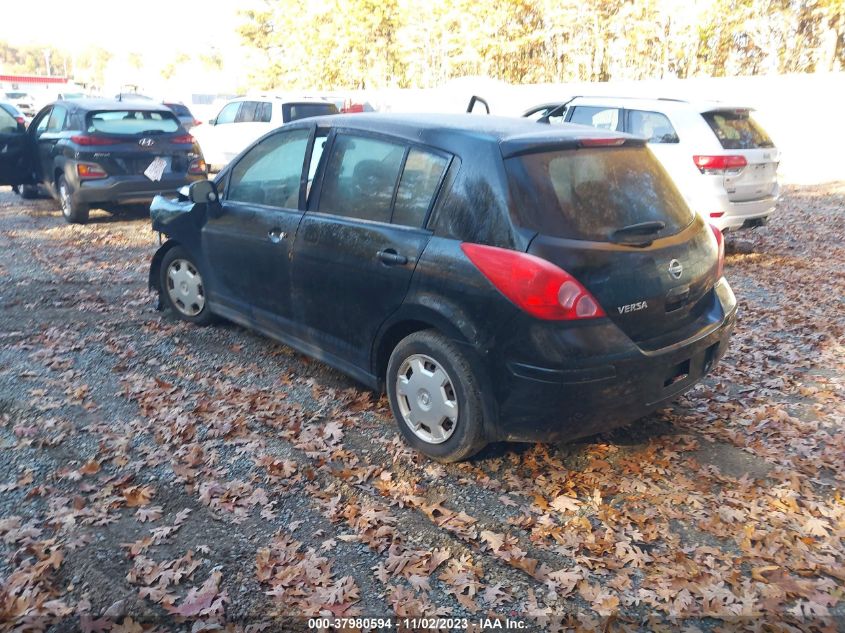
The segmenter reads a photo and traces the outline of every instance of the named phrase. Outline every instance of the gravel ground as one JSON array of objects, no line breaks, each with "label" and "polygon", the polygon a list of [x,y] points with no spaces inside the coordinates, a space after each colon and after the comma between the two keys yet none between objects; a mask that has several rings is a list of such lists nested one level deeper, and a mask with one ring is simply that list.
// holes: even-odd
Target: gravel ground
[{"label": "gravel ground", "polygon": [[227,322],[200,329],[155,310],[156,299],[146,290],[147,266],[158,243],[143,209],[112,215],[96,210],[87,226],[66,226],[53,200],[24,201],[0,187],[0,589],[0,630],[110,631],[191,630],[309,630],[307,616],[397,618],[406,630],[433,630],[428,624],[401,620],[414,617],[446,618],[439,630],[601,630],[760,630],[845,630],[845,396],[845,184],[789,189],[771,225],[730,238],[726,273],[740,301],[741,315],[731,350],[711,377],[671,406],[625,429],[565,446],[493,444],[469,464],[439,466],[404,448],[383,399],[324,365]]}]

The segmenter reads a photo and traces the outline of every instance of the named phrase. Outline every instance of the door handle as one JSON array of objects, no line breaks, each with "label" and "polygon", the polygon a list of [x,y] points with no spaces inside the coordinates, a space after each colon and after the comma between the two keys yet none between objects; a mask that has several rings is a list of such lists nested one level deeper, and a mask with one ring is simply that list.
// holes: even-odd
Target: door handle
[{"label": "door handle", "polygon": [[377,252],[378,259],[385,265],[404,265],[408,263],[408,257],[398,254],[393,248],[389,248]]},{"label": "door handle", "polygon": [[274,228],[268,232],[268,236],[269,240],[275,244],[277,244],[287,237],[287,233],[278,228]]}]

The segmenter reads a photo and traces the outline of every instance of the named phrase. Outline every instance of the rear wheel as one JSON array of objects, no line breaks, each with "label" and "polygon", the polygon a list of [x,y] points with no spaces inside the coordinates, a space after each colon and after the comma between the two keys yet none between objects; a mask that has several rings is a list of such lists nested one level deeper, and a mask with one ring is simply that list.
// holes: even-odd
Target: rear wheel
[{"label": "rear wheel", "polygon": [[88,205],[73,201],[73,190],[63,175],[59,177],[57,184],[59,199],[63,216],[67,222],[82,224],[88,221],[89,214],[89,209]]},{"label": "rear wheel", "polygon": [[179,318],[200,325],[207,325],[213,321],[213,316],[207,305],[204,281],[198,267],[181,246],[174,246],[164,256],[161,263],[159,281],[159,291],[162,303],[174,311]]},{"label": "rear wheel", "polygon": [[443,462],[455,462],[469,458],[485,446],[482,396],[478,381],[464,352],[448,339],[435,331],[427,330],[412,334],[400,341],[389,358],[386,380],[388,396],[393,414],[404,437],[413,447],[435,460]]}]

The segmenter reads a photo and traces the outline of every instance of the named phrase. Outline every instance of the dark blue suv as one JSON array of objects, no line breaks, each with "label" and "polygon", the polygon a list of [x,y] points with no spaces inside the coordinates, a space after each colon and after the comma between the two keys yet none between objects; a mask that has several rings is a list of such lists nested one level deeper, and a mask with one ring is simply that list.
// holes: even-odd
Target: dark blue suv
[{"label": "dark blue suv", "polygon": [[711,370],[726,349],[736,314],[736,300],[722,272],[724,254],[721,235],[692,212],[641,139],[577,126],[548,126],[524,120],[466,115],[360,115],[316,118],[287,125],[256,141],[211,182],[194,183],[179,199],[157,198],[151,208],[153,228],[169,237],[153,257],[149,280],[163,304],[188,321],[206,325],[217,315],[261,332],[340,369],[374,390],[386,390],[399,428],[410,444],[436,460],[453,461],[468,458],[490,441],[556,441],[588,435],[632,422],[687,390]]},{"label": "dark blue suv", "polygon": [[206,166],[199,148],[193,137],[186,132],[176,115],[166,106],[149,102],[82,99],[56,102],[43,108],[32,121],[28,129],[4,130],[0,120],[0,184],[14,185],[23,197],[34,197],[41,186],[59,201],[64,218],[71,223],[87,222],[90,207],[131,203],[149,203],[157,193],[174,192],[186,184],[206,177]]}]

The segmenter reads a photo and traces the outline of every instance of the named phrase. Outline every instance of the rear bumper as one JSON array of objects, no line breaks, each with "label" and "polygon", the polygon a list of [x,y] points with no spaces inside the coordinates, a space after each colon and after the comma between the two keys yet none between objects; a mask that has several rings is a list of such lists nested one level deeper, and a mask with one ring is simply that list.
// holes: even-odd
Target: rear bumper
[{"label": "rear bumper", "polygon": [[710,223],[723,231],[737,230],[754,224],[755,220],[765,219],[774,212],[779,198],[779,188],[776,184],[770,195],[755,200],[738,202],[732,201],[720,182],[712,185],[712,190],[708,191],[702,190],[690,200],[690,206],[697,211]]},{"label": "rear bumper", "polygon": [[[491,439],[511,441],[563,441],[591,435],[626,425],[664,405],[692,387],[710,372],[726,351],[736,320],[736,302],[728,283],[722,279],[717,294],[723,309],[719,317],[688,338],[658,350],[644,350],[631,342],[617,353],[603,353],[578,367],[562,368],[539,367],[521,362],[508,362],[500,380],[504,382],[500,393],[508,394],[499,404],[498,423]],[[593,333],[599,337],[616,342],[624,340],[614,325],[605,323],[592,327],[606,331]]]},{"label": "rear bumper", "polygon": [[183,186],[197,180],[205,179],[202,175],[185,175],[174,177],[166,177],[156,183],[141,175],[111,177],[103,179],[84,181],[75,184],[74,198],[76,202],[88,204],[114,203],[121,204],[150,203],[155,195],[162,193],[173,193]]},{"label": "rear bumper", "polygon": [[724,215],[718,218],[707,218],[711,223],[722,231],[738,230],[753,225],[755,220],[765,220],[774,212],[778,199],[777,197],[769,197],[759,200],[744,202],[728,202]]}]

